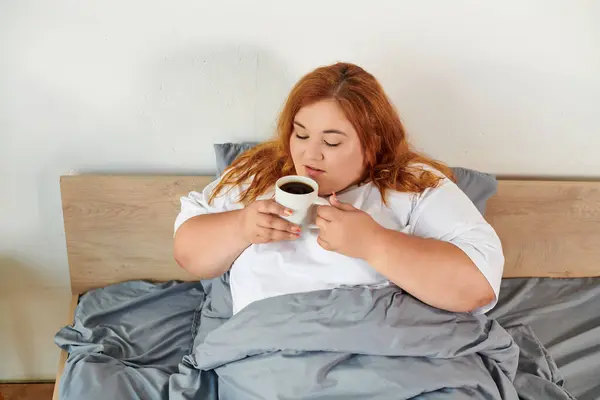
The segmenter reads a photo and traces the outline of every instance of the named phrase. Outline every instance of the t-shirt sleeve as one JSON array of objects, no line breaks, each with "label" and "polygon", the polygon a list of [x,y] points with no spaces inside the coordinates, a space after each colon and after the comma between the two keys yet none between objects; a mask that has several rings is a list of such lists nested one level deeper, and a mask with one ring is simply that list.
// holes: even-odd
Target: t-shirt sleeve
[{"label": "t-shirt sleeve", "polygon": [[460,248],[473,262],[485,277],[496,295],[495,300],[473,313],[485,313],[494,307],[498,298],[504,265],[504,257],[501,242],[494,229],[484,218],[464,192],[451,180],[444,178],[436,188],[431,188],[416,196],[413,208],[409,218],[410,232],[414,235],[425,238],[431,238],[449,242]]},{"label": "t-shirt sleeve", "polygon": [[193,191],[186,196],[181,197],[180,201],[181,205],[180,211],[175,221],[174,228],[175,233],[182,224],[191,218],[201,215],[235,210],[243,208],[243,205],[237,201],[240,194],[240,190],[238,186],[230,187],[226,187],[209,203],[209,199],[215,187],[221,179],[217,179],[206,186],[201,192]]}]

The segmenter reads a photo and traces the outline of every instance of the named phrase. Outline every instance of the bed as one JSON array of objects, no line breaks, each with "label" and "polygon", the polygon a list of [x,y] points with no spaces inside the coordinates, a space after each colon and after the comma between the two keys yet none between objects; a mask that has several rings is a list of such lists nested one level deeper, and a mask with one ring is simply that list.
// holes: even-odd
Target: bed
[{"label": "bed", "polygon": [[[504,278],[500,302],[490,315],[508,329],[515,327],[531,329],[552,357],[549,373],[559,385],[563,380],[567,390],[583,400],[600,398],[600,212],[600,182],[590,181],[523,180],[499,179],[497,194],[488,202],[486,217],[497,231],[503,243],[506,259]],[[66,325],[72,325],[80,296],[124,282],[194,282],[194,278],[178,267],[172,257],[172,224],[179,207],[179,198],[191,190],[198,190],[213,180],[213,176],[157,176],[81,175],[61,177],[61,188],[72,294]],[[53,399],[58,400],[60,381],[68,354],[63,350],[60,358]],[[169,283],[160,288],[171,288],[175,283]]]}]

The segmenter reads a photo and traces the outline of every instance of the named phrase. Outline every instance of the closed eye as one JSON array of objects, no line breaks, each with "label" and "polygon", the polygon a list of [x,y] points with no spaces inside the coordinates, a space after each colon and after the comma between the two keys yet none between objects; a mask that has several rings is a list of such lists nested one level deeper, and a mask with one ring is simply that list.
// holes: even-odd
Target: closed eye
[{"label": "closed eye", "polygon": [[[295,133],[296,138],[300,139],[301,140],[305,140],[309,138],[309,136],[308,135],[304,136],[300,135],[297,133]],[[330,143],[326,141],[323,142],[329,147],[336,147],[340,145],[340,143]]]}]

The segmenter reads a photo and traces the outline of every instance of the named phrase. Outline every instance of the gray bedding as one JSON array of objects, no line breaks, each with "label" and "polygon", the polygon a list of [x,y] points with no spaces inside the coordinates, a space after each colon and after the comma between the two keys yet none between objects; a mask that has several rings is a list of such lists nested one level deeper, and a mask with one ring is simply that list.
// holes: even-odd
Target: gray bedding
[{"label": "gray bedding", "polygon": [[566,389],[579,400],[600,400],[600,278],[554,279],[544,278],[504,279],[501,287],[499,303],[488,315],[510,331],[510,326],[525,325],[531,328],[557,365],[564,379]]},{"label": "gray bedding", "polygon": [[[75,327],[64,327],[56,336],[56,344],[70,352],[60,388],[61,399],[302,399],[441,399],[479,398],[492,399],[572,399],[564,387],[582,400],[599,398],[600,323],[597,310],[600,299],[600,280],[508,280],[504,282],[500,304],[491,314],[492,318],[448,313],[428,307],[396,288],[372,290],[358,288],[290,295],[255,302],[231,319],[231,302],[226,277],[208,282],[154,285],[144,282],[131,282],[93,291],[83,296],[77,309]],[[536,315],[565,318],[566,324],[543,322]]]},{"label": "gray bedding", "polygon": [[101,399],[153,399],[166,398],[168,377],[177,371],[182,358],[192,350],[194,326],[204,299],[204,291],[199,283],[177,283],[173,282],[157,285],[146,282],[136,281],[111,286],[89,292],[82,297],[76,309],[74,326],[61,329],[54,339],[60,347],[70,352],[60,383],[60,399]]}]

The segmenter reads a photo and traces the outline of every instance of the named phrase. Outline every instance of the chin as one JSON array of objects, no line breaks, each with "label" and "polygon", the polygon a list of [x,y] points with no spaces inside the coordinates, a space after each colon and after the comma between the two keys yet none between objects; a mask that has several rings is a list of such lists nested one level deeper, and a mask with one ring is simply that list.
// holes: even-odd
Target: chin
[{"label": "chin", "polygon": [[[319,184],[319,191],[318,195],[321,196],[328,196],[332,194],[333,190],[329,187],[325,186],[326,187],[321,187]],[[317,183],[319,183],[318,180]]]}]

